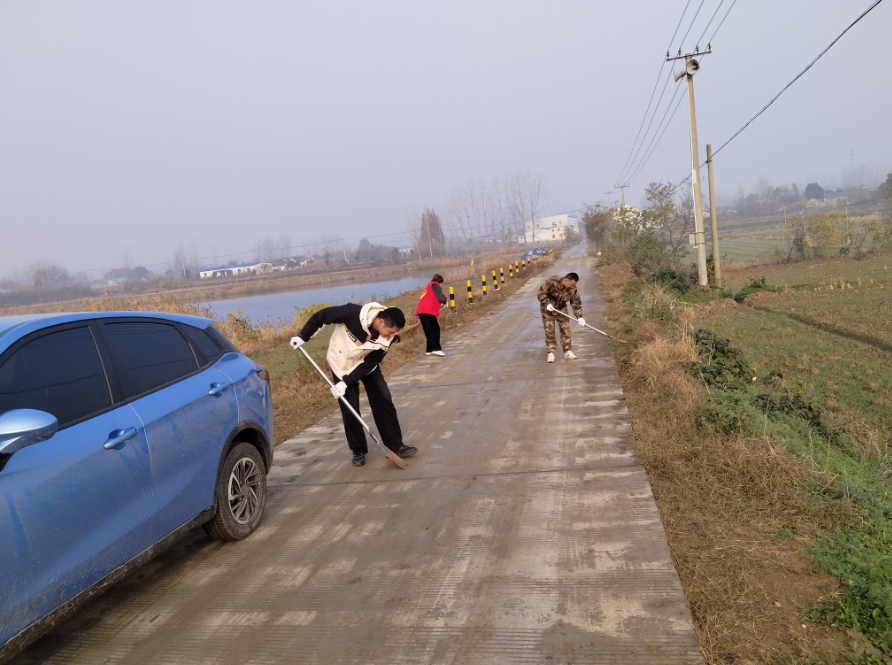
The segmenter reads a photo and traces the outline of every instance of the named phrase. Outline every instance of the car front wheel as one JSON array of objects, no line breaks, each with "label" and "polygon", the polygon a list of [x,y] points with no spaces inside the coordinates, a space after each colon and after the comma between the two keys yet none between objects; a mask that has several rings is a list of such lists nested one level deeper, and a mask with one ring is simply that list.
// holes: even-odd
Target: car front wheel
[{"label": "car front wheel", "polygon": [[217,508],[214,518],[203,526],[212,538],[223,541],[228,541],[244,539],[256,529],[260,521],[265,504],[267,491],[265,467],[261,456],[255,447],[247,443],[238,443],[227,456],[215,490],[215,503]]}]

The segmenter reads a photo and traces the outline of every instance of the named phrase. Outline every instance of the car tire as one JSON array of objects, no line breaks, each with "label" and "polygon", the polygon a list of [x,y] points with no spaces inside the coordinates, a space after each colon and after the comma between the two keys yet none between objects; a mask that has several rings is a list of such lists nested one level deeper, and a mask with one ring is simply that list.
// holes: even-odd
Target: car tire
[{"label": "car tire", "polygon": [[237,442],[227,456],[215,489],[215,505],[217,510],[212,520],[204,524],[204,529],[212,538],[222,541],[241,540],[253,533],[260,521],[266,501],[267,490],[265,465],[259,451],[249,443]]}]

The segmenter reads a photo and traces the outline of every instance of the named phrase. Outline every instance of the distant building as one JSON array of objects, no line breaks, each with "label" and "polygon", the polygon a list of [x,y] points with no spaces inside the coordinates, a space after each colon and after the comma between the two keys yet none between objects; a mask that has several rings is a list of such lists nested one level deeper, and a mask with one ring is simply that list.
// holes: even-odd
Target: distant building
[{"label": "distant building", "polygon": [[409,257],[413,256],[415,252],[414,248],[410,247],[405,247],[403,248],[399,248],[398,251],[401,257]]},{"label": "distant building", "polygon": [[536,244],[549,241],[559,241],[565,239],[568,233],[579,233],[579,225],[578,218],[565,214],[542,217],[538,217],[533,220],[526,220],[523,225],[524,231],[523,235],[518,235],[518,244]]},{"label": "distant building", "polygon": [[272,264],[263,262],[253,262],[250,263],[222,266],[201,270],[199,274],[201,279],[215,278],[254,274],[270,272],[273,270]]}]

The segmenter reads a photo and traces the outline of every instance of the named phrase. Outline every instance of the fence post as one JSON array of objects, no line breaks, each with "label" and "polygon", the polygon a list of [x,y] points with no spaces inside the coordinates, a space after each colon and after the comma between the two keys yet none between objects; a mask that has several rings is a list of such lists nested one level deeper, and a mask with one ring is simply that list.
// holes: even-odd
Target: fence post
[{"label": "fence post", "polygon": [[501,284],[504,284],[504,280],[505,281],[503,268],[500,267],[499,270],[501,280]]},{"label": "fence post", "polygon": [[467,280],[467,292],[468,302],[469,304],[473,304],[473,295],[472,291],[471,280]]},{"label": "fence post", "polygon": [[486,276],[484,273],[482,276],[482,291],[484,297],[487,293]]},{"label": "fence post", "polygon": [[449,287],[449,303],[450,309],[454,311],[456,306],[454,292],[454,287]]},{"label": "fence post", "polygon": [[491,272],[492,276],[492,280],[495,290],[498,290],[499,288],[498,280],[496,276],[496,272],[497,271],[493,270]]}]

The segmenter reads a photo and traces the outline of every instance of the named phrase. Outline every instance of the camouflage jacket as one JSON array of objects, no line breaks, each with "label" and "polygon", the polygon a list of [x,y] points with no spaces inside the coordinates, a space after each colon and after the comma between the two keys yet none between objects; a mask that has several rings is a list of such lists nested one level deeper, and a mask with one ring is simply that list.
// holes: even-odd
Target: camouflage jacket
[{"label": "camouflage jacket", "polygon": [[567,288],[563,285],[561,276],[552,276],[542,283],[539,289],[537,296],[543,310],[550,302],[555,309],[563,311],[566,307],[566,302],[570,303],[574,313],[577,318],[583,316],[581,299],[578,293],[575,284],[572,288]]}]

